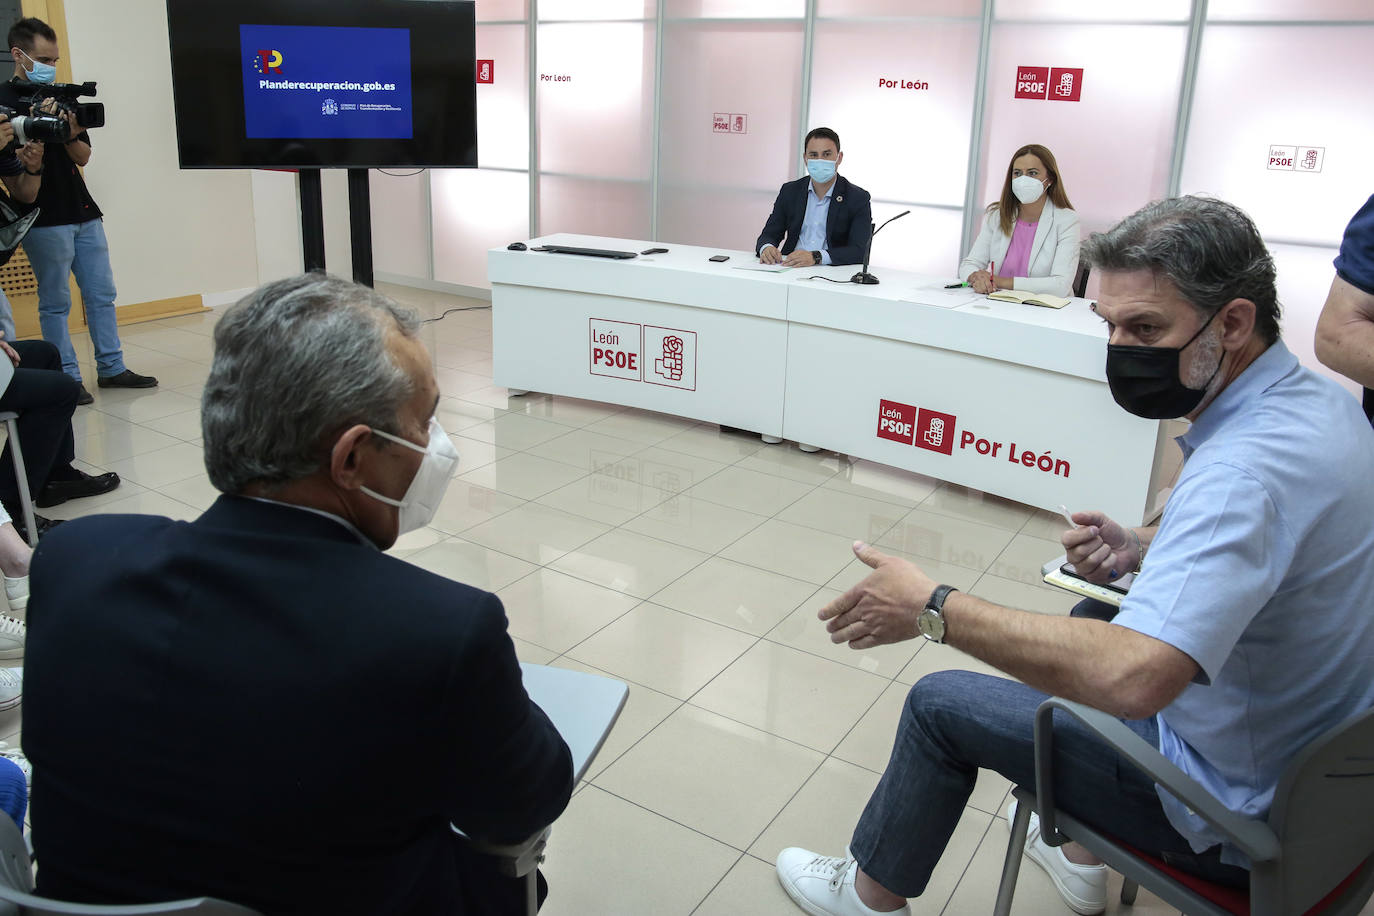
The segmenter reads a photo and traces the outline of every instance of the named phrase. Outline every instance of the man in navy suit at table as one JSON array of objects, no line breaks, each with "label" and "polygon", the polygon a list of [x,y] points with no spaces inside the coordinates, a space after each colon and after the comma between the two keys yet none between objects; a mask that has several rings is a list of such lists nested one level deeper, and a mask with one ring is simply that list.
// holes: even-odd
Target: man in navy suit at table
[{"label": "man in navy suit at table", "polygon": [[471,850],[449,825],[479,840],[515,844],[554,821],[574,789],[570,749],[526,692],[500,600],[384,553],[404,533],[428,525],[459,459],[435,416],[438,390],[415,314],[365,287],[317,273],[267,284],[228,310],[215,328],[215,352],[202,403],[205,466],[221,497],[191,523],[147,515],[96,515],[73,520],[44,536],[32,561],[23,745],[33,764],[34,847],[43,864],[38,893],[76,902],[147,903],[208,894],[272,914],[405,914],[524,913],[523,882],[498,875],[494,861]]},{"label": "man in navy suit at table", "polygon": [[863,263],[872,231],[871,194],[836,173],[843,158],[838,134],[830,128],[819,127],[810,131],[805,138],[804,155],[808,176],[782,185],[768,220],[755,246],[758,257],[765,264],[783,264],[789,267],[859,264]]}]

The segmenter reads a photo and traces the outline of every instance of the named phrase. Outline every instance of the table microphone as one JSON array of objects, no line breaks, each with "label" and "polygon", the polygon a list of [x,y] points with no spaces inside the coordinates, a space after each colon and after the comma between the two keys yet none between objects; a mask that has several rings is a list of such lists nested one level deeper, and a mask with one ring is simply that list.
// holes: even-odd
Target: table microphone
[{"label": "table microphone", "polygon": [[900,213],[884,222],[884,224],[873,229],[866,247],[864,260],[861,271],[855,274],[850,278],[850,282],[865,285],[875,285],[879,283],[879,279],[868,271],[872,239],[880,230],[893,221],[912,212],[908,210]]}]

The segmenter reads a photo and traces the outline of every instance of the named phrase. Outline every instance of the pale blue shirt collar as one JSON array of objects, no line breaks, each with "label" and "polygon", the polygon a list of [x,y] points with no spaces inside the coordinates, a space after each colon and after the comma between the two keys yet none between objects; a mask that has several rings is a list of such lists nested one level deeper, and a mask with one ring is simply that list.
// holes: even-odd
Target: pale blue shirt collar
[{"label": "pale blue shirt collar", "polygon": [[838,183],[838,174],[823,195],[817,195],[814,181],[808,178],[807,185],[806,206],[803,224],[799,234],[797,248],[808,251],[821,251],[821,265],[831,264],[826,236],[828,213],[834,190]]},{"label": "pale blue shirt collar", "polygon": [[1176,439],[1186,459],[1242,411],[1254,397],[1293,371],[1298,366],[1298,361],[1281,339],[1275,341],[1259,356],[1209,404],[1192,424],[1190,429]]},{"label": "pale blue shirt collar", "polygon": [[262,503],[286,507],[314,514],[340,524],[355,536],[359,541],[368,546],[378,550],[377,546],[361,532],[358,528],[345,518],[329,512],[312,507],[260,497],[247,496],[245,498]]}]

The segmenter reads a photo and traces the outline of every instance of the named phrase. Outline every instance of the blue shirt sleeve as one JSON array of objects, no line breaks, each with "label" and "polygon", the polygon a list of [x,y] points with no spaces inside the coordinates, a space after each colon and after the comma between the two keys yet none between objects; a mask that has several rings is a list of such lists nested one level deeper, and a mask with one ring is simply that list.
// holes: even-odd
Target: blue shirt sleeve
[{"label": "blue shirt sleeve", "polygon": [[1146,565],[1131,588],[1114,623],[1164,641],[1190,656],[1201,668],[1200,682],[1212,683],[1248,625],[1273,596],[1292,561],[1297,543],[1264,487],[1250,474],[1224,462],[1215,462],[1182,479],[1170,499],[1162,525],[1148,552]]},{"label": "blue shirt sleeve", "polygon": [[1374,195],[1353,217],[1346,230],[1339,253],[1334,263],[1338,275],[1347,282],[1369,294],[1374,294]]},{"label": "blue shirt sleeve", "polygon": [[13,155],[0,157],[0,175],[6,176],[10,176],[22,174],[25,170],[21,162]]}]

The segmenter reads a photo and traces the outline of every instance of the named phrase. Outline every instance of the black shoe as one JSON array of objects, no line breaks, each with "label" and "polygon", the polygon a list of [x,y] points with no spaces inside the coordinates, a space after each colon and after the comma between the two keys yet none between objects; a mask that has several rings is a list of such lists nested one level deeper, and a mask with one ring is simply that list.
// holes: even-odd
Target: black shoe
[{"label": "black shoe", "polygon": [[118,375],[107,377],[98,377],[97,382],[100,388],[150,388],[158,386],[158,382],[155,377],[139,375],[127,369]]},{"label": "black shoe", "polygon": [[78,406],[93,404],[94,398],[84,386],[84,384],[79,383],[79,387],[80,393],[77,402]]},{"label": "black shoe", "polygon": [[76,471],[79,476],[71,479],[49,480],[34,502],[36,506],[43,508],[57,506],[71,499],[82,498],[107,493],[118,487],[121,479],[114,471],[95,476]]},{"label": "black shoe", "polygon": [[[65,520],[51,519],[35,514],[35,521],[39,539],[51,529],[62,523]],[[12,519],[13,526],[22,539],[28,544],[29,538],[21,513]]]}]

